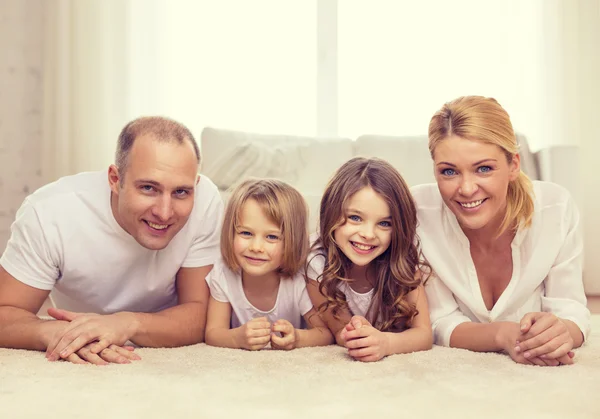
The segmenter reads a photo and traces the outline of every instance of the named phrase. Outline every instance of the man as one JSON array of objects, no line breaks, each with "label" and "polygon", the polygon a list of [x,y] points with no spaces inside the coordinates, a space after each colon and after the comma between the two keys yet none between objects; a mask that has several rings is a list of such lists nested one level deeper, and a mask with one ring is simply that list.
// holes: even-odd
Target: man
[{"label": "man", "polygon": [[[105,172],[89,172],[63,178],[41,188],[24,201],[11,228],[12,234],[0,262],[0,347],[45,350],[48,360],[65,359],[74,363],[105,364],[109,362],[125,363],[140,358],[124,345],[128,340],[139,346],[171,347],[203,342],[209,292],[205,279],[219,253],[219,233],[223,210],[223,204],[216,187],[207,177],[198,175],[200,156],[198,146],[189,130],[177,122],[162,117],[147,117],[134,120],[125,126],[119,137],[115,164],[108,168],[108,183]],[[40,320],[36,314],[52,289],[52,300],[62,309],[49,309],[48,313],[58,320]]]}]

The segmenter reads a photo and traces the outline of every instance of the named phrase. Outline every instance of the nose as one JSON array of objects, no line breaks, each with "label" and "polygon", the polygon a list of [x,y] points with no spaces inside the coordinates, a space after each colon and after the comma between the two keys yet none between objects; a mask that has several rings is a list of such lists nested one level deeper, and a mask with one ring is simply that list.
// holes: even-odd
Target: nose
[{"label": "nose", "polygon": [[172,217],[174,213],[173,206],[173,202],[170,196],[165,195],[161,197],[154,207],[152,209],[152,214],[157,217],[161,221],[167,221]]},{"label": "nose", "polygon": [[263,246],[263,242],[261,238],[254,236],[250,241],[248,249],[252,252],[254,252],[258,253],[263,252],[264,247]]},{"label": "nose", "polygon": [[370,223],[364,223],[361,227],[359,234],[363,239],[369,240],[373,239],[375,237],[375,233],[374,228]]},{"label": "nose", "polygon": [[472,196],[478,191],[478,186],[475,179],[468,175],[463,175],[459,188],[459,193],[462,195],[467,197]]}]

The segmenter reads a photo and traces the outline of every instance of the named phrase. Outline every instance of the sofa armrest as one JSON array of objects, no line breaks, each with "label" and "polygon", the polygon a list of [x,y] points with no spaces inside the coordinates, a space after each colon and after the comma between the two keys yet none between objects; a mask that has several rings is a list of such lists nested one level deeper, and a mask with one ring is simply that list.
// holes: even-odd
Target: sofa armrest
[{"label": "sofa armrest", "polygon": [[539,168],[540,180],[556,183],[566,188],[571,194],[577,205],[581,204],[579,188],[580,183],[579,162],[579,147],[575,145],[555,145],[540,149],[535,155],[537,163]]}]

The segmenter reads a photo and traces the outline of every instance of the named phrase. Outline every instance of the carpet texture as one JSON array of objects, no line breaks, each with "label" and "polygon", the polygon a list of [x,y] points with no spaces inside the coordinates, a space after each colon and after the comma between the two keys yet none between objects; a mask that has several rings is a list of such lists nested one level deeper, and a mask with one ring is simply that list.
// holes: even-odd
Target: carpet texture
[{"label": "carpet texture", "polygon": [[382,417],[425,418],[591,418],[600,419],[600,315],[594,315],[592,335],[584,347],[576,351],[576,365],[552,368],[518,365],[504,355],[435,347],[430,351],[389,357],[377,363],[365,364],[351,360],[341,347],[308,348],[284,352],[268,350],[251,352],[210,347],[203,344],[177,349],[136,349],[142,360],[128,365],[82,366],[61,362],[48,362],[40,352],[0,349],[0,418],[12,418],[218,418],[361,418],[372,419]]}]

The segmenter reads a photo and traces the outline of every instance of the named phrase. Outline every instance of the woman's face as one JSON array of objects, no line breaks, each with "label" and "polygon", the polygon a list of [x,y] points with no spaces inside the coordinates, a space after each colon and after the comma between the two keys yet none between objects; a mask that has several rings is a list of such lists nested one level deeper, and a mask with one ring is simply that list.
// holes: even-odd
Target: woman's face
[{"label": "woman's face", "polygon": [[520,158],[517,153],[509,164],[504,152],[499,146],[478,141],[470,140],[455,136],[451,136],[439,143],[434,151],[434,167],[436,180],[442,197],[446,205],[455,215],[463,230],[477,230],[487,227],[496,229],[500,226],[506,210],[508,183],[516,180],[520,172]]}]

